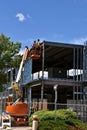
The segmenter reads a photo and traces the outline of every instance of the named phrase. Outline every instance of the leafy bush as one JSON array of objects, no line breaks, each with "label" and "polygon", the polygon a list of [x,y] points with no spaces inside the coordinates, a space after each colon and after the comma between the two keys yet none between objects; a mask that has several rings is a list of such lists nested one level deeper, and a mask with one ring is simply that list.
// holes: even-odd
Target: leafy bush
[{"label": "leafy bush", "polygon": [[65,118],[65,120],[69,118],[73,118],[76,119],[77,117],[77,116],[76,112],[71,111],[70,109],[61,109],[56,112],[57,113],[57,117],[64,120]]},{"label": "leafy bush", "polygon": [[44,120],[40,122],[39,123],[38,130],[67,130],[67,126],[64,121],[58,120],[54,121],[56,120]]},{"label": "leafy bush", "polygon": [[[60,110],[57,110],[55,114],[55,111],[50,111],[46,110],[48,111],[44,110],[38,111],[32,114],[30,118],[29,119],[29,125],[32,126],[32,119],[33,115],[37,115],[39,119],[38,126],[38,130],[73,130],[74,127],[74,130],[77,130],[77,128],[82,128],[78,130],[87,130],[87,125],[83,123],[79,120],[77,120],[77,114],[74,112],[68,109],[67,110],[63,109]],[[55,121],[55,117],[56,115],[56,119]]]},{"label": "leafy bush", "polygon": [[81,130],[87,130],[87,124],[84,123],[80,120],[75,119],[71,118],[70,118],[66,120],[65,119],[65,123],[68,125],[73,126],[77,126],[81,128]]},{"label": "leafy bush", "polygon": [[56,115],[56,119],[62,119],[62,120],[70,118],[76,118],[77,117],[76,113],[68,109],[67,110],[63,109],[59,110],[56,110],[56,114],[55,111],[42,110],[38,111],[33,114],[32,115],[29,120],[31,123],[32,121],[32,119],[33,115],[37,115],[39,119],[39,122],[43,120],[54,120]]}]

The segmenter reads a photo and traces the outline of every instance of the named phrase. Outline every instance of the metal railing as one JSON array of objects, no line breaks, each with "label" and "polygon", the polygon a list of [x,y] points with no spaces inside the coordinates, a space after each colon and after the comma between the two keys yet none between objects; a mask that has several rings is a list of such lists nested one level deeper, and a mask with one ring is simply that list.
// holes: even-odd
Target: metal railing
[{"label": "metal railing", "polygon": [[[30,114],[34,113],[35,111],[42,110],[42,109],[45,110],[55,110],[55,112],[60,109],[69,109],[77,113],[77,118],[84,122],[87,122],[87,104],[67,104],[57,103],[56,106],[56,110],[55,107],[55,103],[53,102],[48,102],[50,103],[46,102],[42,102],[44,103],[38,102],[31,102],[31,104],[29,104],[30,109],[29,113],[30,111]],[[1,117],[2,111],[5,111],[5,109],[3,109],[3,104],[5,108],[7,103],[6,101],[4,104],[2,100],[0,100],[0,120],[1,122]],[[56,113],[53,114],[55,114],[54,117],[56,116]]]},{"label": "metal railing", "polygon": [[41,109],[46,110],[55,110],[56,111],[60,109],[71,109],[69,110],[73,111],[77,113],[77,118],[84,122],[87,122],[87,104],[68,104],[56,103],[56,107],[55,108],[55,103],[53,102],[48,102],[50,103],[46,102],[42,102],[44,103],[38,102],[33,102],[30,104],[31,108],[31,113],[36,112],[34,111],[43,110]]}]

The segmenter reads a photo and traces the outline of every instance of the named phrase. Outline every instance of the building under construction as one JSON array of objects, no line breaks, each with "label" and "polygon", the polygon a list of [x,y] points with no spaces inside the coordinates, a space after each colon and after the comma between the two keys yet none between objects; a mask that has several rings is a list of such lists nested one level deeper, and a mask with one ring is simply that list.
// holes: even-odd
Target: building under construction
[{"label": "building under construction", "polygon": [[[42,41],[44,42],[41,42],[42,47],[42,51],[40,59],[36,60],[34,60],[30,59],[25,62],[24,66],[24,70],[22,74],[22,78],[20,84],[21,84],[21,88],[23,91],[23,95],[24,99],[23,100],[27,102],[29,107],[29,115],[32,111],[31,107],[34,111],[42,109],[49,109],[47,110],[60,109],[62,108],[67,109],[71,109],[77,112],[79,118],[80,118],[85,121],[87,121],[87,104],[86,106],[87,100],[87,63],[86,59],[87,55],[87,45],[85,41],[84,45],[69,44],[57,42]],[[5,102],[9,101],[14,102],[14,100],[17,96],[9,86],[6,90],[5,92],[1,93],[1,99]],[[14,75],[18,74],[17,73],[14,69],[12,69],[8,72],[9,76],[9,79],[11,76],[10,82],[14,80]],[[5,104],[2,104],[3,109],[5,109]],[[55,87],[56,85],[57,89],[55,91]],[[56,108],[55,106],[56,103]]]}]

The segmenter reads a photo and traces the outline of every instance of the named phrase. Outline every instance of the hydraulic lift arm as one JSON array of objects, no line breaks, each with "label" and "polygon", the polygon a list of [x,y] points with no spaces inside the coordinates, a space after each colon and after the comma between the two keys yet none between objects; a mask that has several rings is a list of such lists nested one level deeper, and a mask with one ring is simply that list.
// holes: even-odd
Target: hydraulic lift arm
[{"label": "hydraulic lift arm", "polygon": [[17,76],[16,81],[12,83],[12,86],[14,90],[15,90],[18,95],[19,98],[18,101],[21,99],[22,99],[22,91],[20,89],[19,84],[18,84],[21,78],[22,71],[23,67],[25,61],[28,56],[32,59],[36,60],[40,58],[42,49],[42,46],[40,42],[38,41],[39,42],[34,42],[33,46],[32,47],[30,51],[26,45],[24,51],[23,55],[22,60],[20,64],[19,70]]},{"label": "hydraulic lift arm", "polygon": [[[27,117],[28,109],[28,105],[26,103],[22,102],[23,95],[21,88],[20,90],[19,82],[21,78],[23,66],[25,61],[28,56],[32,59],[35,60],[39,59],[41,54],[42,47],[40,43],[37,42],[37,44],[35,41],[31,49],[29,50],[27,46],[25,47],[21,63],[20,64],[19,70],[17,76],[16,80],[14,81],[16,82],[12,82],[12,87],[17,94],[18,95],[18,99],[12,104],[8,104],[6,107],[6,112],[9,112],[12,118],[13,116],[15,124],[28,124],[28,121],[26,117]],[[20,100],[21,102],[19,102]]]},{"label": "hydraulic lift arm", "polygon": [[17,77],[15,82],[12,82],[12,86],[16,93],[18,94],[19,100],[22,98],[22,91],[20,89],[18,84],[21,78],[22,71],[24,62],[26,59],[29,53],[28,47],[26,45],[24,51],[24,52],[21,63],[20,64],[19,70],[17,76]]}]

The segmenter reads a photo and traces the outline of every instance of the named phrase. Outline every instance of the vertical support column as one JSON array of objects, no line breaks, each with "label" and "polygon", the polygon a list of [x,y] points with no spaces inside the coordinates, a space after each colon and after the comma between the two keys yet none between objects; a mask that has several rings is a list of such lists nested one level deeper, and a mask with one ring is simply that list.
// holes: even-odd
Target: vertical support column
[{"label": "vertical support column", "polygon": [[32,92],[31,87],[30,87],[28,91],[28,114],[30,117],[31,113],[31,97],[32,99],[31,94]]},{"label": "vertical support column", "polygon": [[[76,71],[77,69],[76,76],[77,74],[76,78],[77,76],[76,81],[78,81],[78,74],[79,62],[79,48],[77,48],[77,64]],[[78,96],[79,92],[78,94],[79,90],[79,86],[75,87],[77,88],[77,103],[79,99],[78,100]]]},{"label": "vertical support column", "polygon": [[[86,77],[86,42],[84,42],[83,55],[83,81],[85,81]],[[85,108],[85,94],[83,94],[83,115],[85,116],[86,115],[85,112],[86,111]],[[85,91],[85,87],[84,85],[83,91]]]},{"label": "vertical support column", "polygon": [[10,76],[10,80],[12,83],[13,79],[13,69],[11,67]]},{"label": "vertical support column", "polygon": [[79,62],[79,48],[77,48],[77,69],[76,67],[77,71],[77,82],[78,80],[78,74]]},{"label": "vertical support column", "polygon": [[41,109],[43,109],[43,95],[44,91],[43,93],[44,89],[44,80],[43,82],[44,78],[44,43],[43,41],[43,45],[42,58],[42,80],[41,93]]},{"label": "vertical support column", "polygon": [[82,75],[83,63],[83,48],[80,48],[80,75],[81,73],[80,77],[80,81],[84,80],[82,79]]},{"label": "vertical support column", "polygon": [[84,82],[85,79],[85,64],[86,66],[85,61],[85,44],[84,42],[83,54],[83,78],[82,76]]},{"label": "vertical support column", "polygon": [[[82,75],[83,63],[83,48],[80,48],[80,81],[83,81]],[[83,98],[83,86],[80,87],[80,92],[82,92],[82,94],[80,94],[80,99],[82,100]],[[81,102],[82,102],[82,101],[81,101]]]},{"label": "vertical support column", "polygon": [[[74,47],[73,54],[73,68],[75,71],[75,49]],[[74,105],[75,103],[75,86],[73,86],[73,95]],[[75,76],[73,74],[73,79],[75,82]]]},{"label": "vertical support column", "polygon": [[84,46],[83,50],[84,48],[83,53],[83,80],[86,81],[87,81],[87,59],[86,61],[87,57],[87,40],[84,44]]},{"label": "vertical support column", "polygon": [[[84,44],[83,57],[83,81],[87,81],[87,41],[85,41]],[[85,117],[85,120],[87,120],[87,105],[86,107],[87,101],[87,92],[86,94],[87,90],[87,86],[84,85],[84,86],[83,90],[84,88],[83,92],[84,90],[83,99],[84,105],[84,109],[83,113]]]}]

